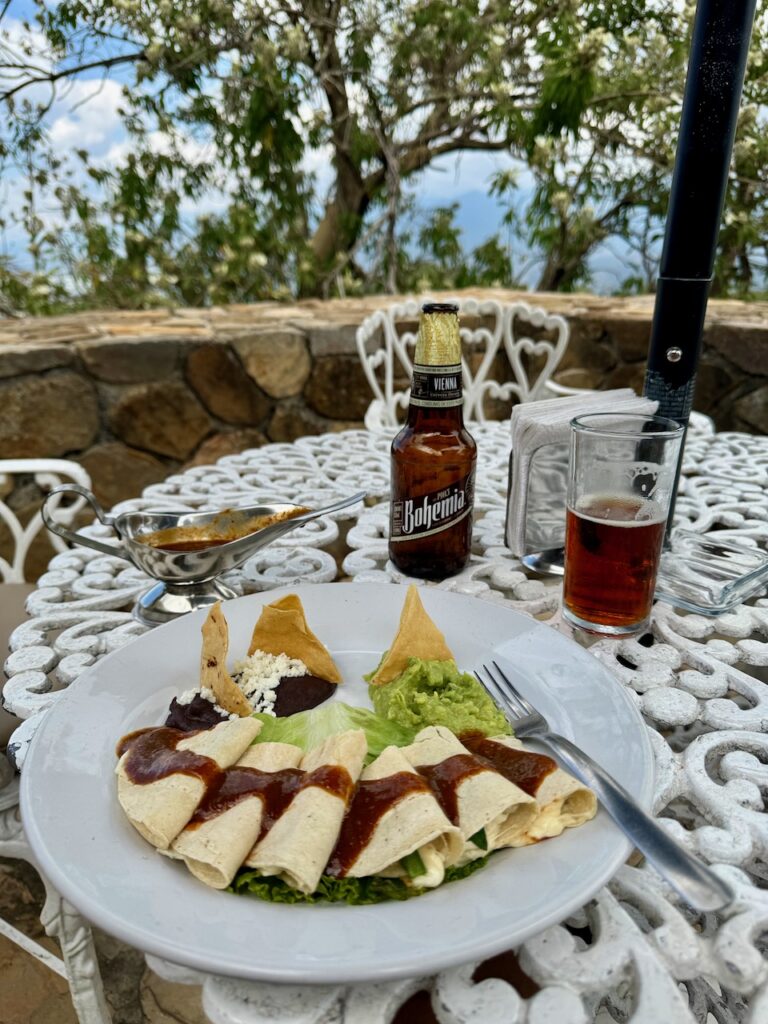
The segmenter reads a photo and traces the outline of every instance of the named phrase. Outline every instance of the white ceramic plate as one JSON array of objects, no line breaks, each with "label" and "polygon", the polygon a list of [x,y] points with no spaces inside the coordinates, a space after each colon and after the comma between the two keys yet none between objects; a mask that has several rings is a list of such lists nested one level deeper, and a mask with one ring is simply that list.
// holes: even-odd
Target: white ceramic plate
[{"label": "white ceramic plate", "polygon": [[[276,905],[207,888],[178,863],[159,856],[127,823],[115,797],[115,741],[133,729],[162,722],[171,698],[197,682],[202,614],[196,613],[141,636],[85,672],[46,716],[33,741],[22,776],[22,812],[27,835],[42,868],[57,889],[90,921],[135,947],[182,965],[241,978],[298,983],[357,982],[423,974],[498,953],[568,916],[602,887],[629,853],[630,846],[602,811],[591,823],[536,846],[493,854],[487,866],[472,876],[410,901],[361,907]],[[652,752],[642,720],[620,684],[584,650],[550,628],[502,606],[461,595],[424,588],[423,603],[446,636],[460,666],[468,671],[494,657],[559,731],[595,757],[646,807],[650,802],[653,780]],[[345,680],[338,697],[354,704],[369,705],[362,673],[373,668],[395,632],[405,595],[403,586],[330,584],[297,587],[311,627],[332,651]],[[272,591],[226,602],[231,658],[244,653],[261,606],[288,591]]]}]

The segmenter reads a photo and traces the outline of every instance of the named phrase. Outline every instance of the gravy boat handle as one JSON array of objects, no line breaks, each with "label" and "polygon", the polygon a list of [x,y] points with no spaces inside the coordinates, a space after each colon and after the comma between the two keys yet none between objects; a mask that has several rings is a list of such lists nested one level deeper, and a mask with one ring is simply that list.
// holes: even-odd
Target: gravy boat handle
[{"label": "gravy boat handle", "polygon": [[[313,509],[301,514],[266,527],[261,533],[265,536],[269,536],[270,540],[274,539],[281,535],[324,515],[341,510],[366,498],[368,492],[359,492],[354,495],[318,509]],[[242,540],[249,540],[248,536]]]},{"label": "gravy boat handle", "polygon": [[328,506],[318,509],[314,509],[293,518],[287,522],[293,522],[299,524],[304,523],[323,515],[338,511],[365,499],[368,492],[359,492],[350,497],[342,499]]},{"label": "gravy boat handle", "polygon": [[106,513],[89,490],[79,485],[73,484],[68,484],[53,488],[44,499],[41,509],[41,517],[45,525],[49,530],[71,543],[82,546],[86,546],[106,554],[119,557],[126,560],[132,561],[121,546],[107,543],[80,533],[75,533],[53,518],[52,514],[59,503],[58,499],[54,501],[53,506],[49,509],[49,502],[61,495],[68,493],[75,493],[85,499],[92,507],[100,523],[111,528],[114,528],[114,518]]},{"label": "gravy boat handle", "polygon": [[275,523],[260,530],[255,534],[250,534],[228,543],[227,548],[234,554],[256,550],[286,533],[319,517],[342,509],[361,501],[367,496],[367,492],[359,492],[354,495],[340,500],[322,508],[310,510],[300,515]]}]

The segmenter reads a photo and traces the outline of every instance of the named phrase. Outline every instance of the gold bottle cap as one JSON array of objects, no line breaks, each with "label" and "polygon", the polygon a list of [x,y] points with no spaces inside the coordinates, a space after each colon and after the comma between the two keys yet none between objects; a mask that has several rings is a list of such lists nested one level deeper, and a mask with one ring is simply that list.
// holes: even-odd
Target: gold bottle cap
[{"label": "gold bottle cap", "polygon": [[427,304],[421,313],[419,330],[414,359],[415,364],[454,366],[461,362],[461,350],[458,311],[458,307],[448,304]]}]

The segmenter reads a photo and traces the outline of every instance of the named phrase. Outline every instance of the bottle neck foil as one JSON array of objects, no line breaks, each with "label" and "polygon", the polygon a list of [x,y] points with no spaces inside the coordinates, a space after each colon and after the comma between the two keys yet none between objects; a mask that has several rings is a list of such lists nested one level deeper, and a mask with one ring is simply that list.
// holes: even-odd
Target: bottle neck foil
[{"label": "bottle neck foil", "polygon": [[430,366],[453,366],[461,363],[461,349],[458,314],[450,312],[421,313],[419,333],[414,358],[415,364]]}]

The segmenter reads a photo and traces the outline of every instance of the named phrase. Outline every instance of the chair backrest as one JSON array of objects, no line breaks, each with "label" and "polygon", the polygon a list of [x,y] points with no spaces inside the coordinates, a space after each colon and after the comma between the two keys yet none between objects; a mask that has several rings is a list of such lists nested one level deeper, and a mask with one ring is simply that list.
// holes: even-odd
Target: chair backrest
[{"label": "chair backrest", "polygon": [[[485,423],[484,403],[486,399],[529,401],[542,397],[566,349],[569,338],[569,326],[563,317],[522,302],[502,303],[497,301],[462,298],[447,301],[456,302],[462,315],[492,321],[492,327],[461,328],[463,349],[481,354],[480,362],[474,372],[470,370],[466,357],[462,356],[466,419]],[[365,425],[370,430],[381,430],[398,426],[398,411],[408,407],[408,389],[398,389],[397,379],[410,381],[412,374],[412,354],[418,337],[415,331],[397,332],[398,321],[417,321],[424,298],[408,300],[375,312],[365,319],[356,332],[356,342],[361,363],[374,397],[365,415]],[[505,352],[512,369],[513,379],[501,382],[488,377],[499,351]],[[555,340],[534,340],[526,335],[515,336],[519,320],[555,334]],[[544,364],[532,381],[523,356],[544,356]]]},{"label": "chair backrest", "polygon": [[[16,459],[12,460],[0,460],[0,494],[4,494],[11,477],[22,475],[31,476],[39,487],[46,492],[64,482],[74,482],[90,489],[91,479],[85,469],[77,463],[62,459]],[[24,566],[30,547],[43,525],[40,512],[36,511],[24,527],[10,506],[0,498],[0,521],[9,529],[12,545],[12,556],[10,560],[0,557],[0,581],[8,583],[24,583]],[[59,510],[58,518],[67,525],[71,525],[76,515],[85,505],[85,498],[79,498],[70,505]],[[50,533],[50,542],[57,551],[67,550],[66,542]],[[58,507],[57,496],[50,502],[53,512]]]}]

